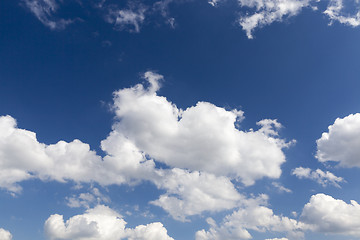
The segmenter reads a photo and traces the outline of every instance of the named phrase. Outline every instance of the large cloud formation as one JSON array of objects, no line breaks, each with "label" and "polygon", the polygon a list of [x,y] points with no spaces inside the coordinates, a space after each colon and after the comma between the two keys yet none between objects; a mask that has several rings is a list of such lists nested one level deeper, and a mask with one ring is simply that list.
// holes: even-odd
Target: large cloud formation
[{"label": "large cloud formation", "polygon": [[355,114],[351,114],[344,118],[337,118],[334,123],[328,127],[329,131],[322,134],[321,138],[317,140],[317,151],[316,156],[319,161],[322,162],[332,161],[339,162],[339,165],[343,167],[360,167],[360,114],[359,113]]},{"label": "large cloud formation", "polygon": [[50,216],[46,221],[44,226],[46,235],[50,240],[119,240],[123,239],[134,240],[156,240],[160,239],[165,240],[173,240],[173,238],[169,237],[166,230],[161,223],[157,222],[146,225],[140,225],[134,228],[126,228],[126,223],[120,214],[106,206],[102,205],[99,205],[94,208],[88,209],[84,214],[73,216],[65,222],[62,215],[55,214]]},{"label": "large cloud formation", "polygon": [[[186,222],[186,217],[208,211],[218,211],[232,209],[244,198],[235,188],[231,180],[238,180],[247,186],[264,177],[277,178],[281,175],[281,164],[286,161],[282,149],[290,145],[278,136],[278,130],[282,125],[275,120],[264,119],[258,122],[259,130],[241,131],[237,126],[243,117],[243,112],[235,109],[227,110],[207,102],[201,102],[184,110],[179,108],[164,97],[157,95],[163,76],[152,72],[147,72],[143,75],[148,84],[139,84],[133,87],[119,90],[114,93],[114,102],[113,107],[116,117],[113,129],[107,138],[101,142],[101,148],[107,155],[102,158],[90,149],[89,145],[77,140],[68,143],[63,141],[49,145],[38,142],[34,132],[18,128],[15,119],[10,116],[0,117],[0,133],[0,187],[14,193],[20,193],[21,189],[19,182],[34,178],[46,181],[53,180],[61,182],[72,181],[79,184],[95,182],[103,186],[114,184],[135,184],[145,180],[166,191],[157,200],[153,200],[152,203],[165,209],[176,219]],[[73,200],[69,205],[87,205],[87,201],[77,202]],[[157,168],[157,163],[166,164],[166,169]]]},{"label": "large cloud formation", "polygon": [[141,84],[114,92],[114,109],[119,122],[113,126],[114,132],[127,138],[142,151],[146,153],[156,160],[171,167],[184,168],[195,171],[204,171],[220,176],[227,176],[240,180],[246,185],[251,185],[258,179],[265,177],[278,178],[281,173],[280,165],[285,162],[285,157],[281,149],[289,145],[283,140],[278,138],[277,130],[282,126],[275,120],[263,120],[257,123],[262,127],[257,131],[244,131],[237,129],[236,123],[243,118],[243,113],[235,109],[230,111],[224,109],[207,102],[199,102],[194,106],[184,110],[178,108],[164,97],[156,95],[162,76],[148,71],[145,76],[150,85],[147,89]]}]

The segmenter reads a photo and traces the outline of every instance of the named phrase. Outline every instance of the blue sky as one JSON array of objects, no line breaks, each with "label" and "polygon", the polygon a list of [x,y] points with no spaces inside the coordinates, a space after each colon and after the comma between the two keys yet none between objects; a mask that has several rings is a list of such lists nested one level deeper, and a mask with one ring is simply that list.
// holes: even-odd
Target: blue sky
[{"label": "blue sky", "polygon": [[21,1],[0,1],[0,240],[18,239],[129,240],[177,239],[214,240],[243,239],[276,240],[319,239],[360,239],[359,173],[360,161],[360,81],[359,43],[360,9],[359,1],[323,0],[158,0],[121,1],[99,0],[19,0]]}]

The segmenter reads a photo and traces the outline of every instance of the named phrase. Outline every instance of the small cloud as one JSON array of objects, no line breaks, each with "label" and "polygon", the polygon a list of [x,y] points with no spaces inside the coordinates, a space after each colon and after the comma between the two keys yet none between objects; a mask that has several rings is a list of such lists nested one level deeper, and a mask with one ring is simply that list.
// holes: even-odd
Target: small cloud
[{"label": "small cloud", "polygon": [[337,177],[332,173],[328,171],[325,172],[320,169],[312,170],[308,168],[299,167],[294,169],[293,168],[292,175],[294,175],[300,179],[309,179],[314,181],[318,183],[324,187],[330,185],[340,188],[340,185],[337,183],[344,182],[346,181],[341,177]]}]

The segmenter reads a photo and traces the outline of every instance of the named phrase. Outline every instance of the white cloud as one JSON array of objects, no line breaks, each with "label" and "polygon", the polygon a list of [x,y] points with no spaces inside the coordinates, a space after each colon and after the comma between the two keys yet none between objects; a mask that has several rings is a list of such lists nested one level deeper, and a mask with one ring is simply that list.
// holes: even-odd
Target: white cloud
[{"label": "white cloud", "polygon": [[189,216],[199,214],[205,211],[210,211],[214,212],[218,211],[231,209],[235,207],[239,204],[239,201],[244,199],[236,190],[230,180],[225,177],[217,177],[212,174],[196,172],[198,171],[190,172],[184,170],[175,168],[168,171],[163,171],[159,179],[154,183],[161,189],[165,189],[167,192],[159,197],[159,199],[152,202],[152,204],[162,207],[165,210],[175,219],[182,221],[186,221],[186,216]]},{"label": "white cloud", "polygon": [[84,214],[73,216],[65,222],[62,215],[55,214],[50,216],[46,221],[44,227],[47,238],[51,240],[61,240],[59,239],[68,240],[119,240],[123,239],[136,240],[153,240],[158,239],[171,240],[172,238],[167,235],[167,231],[161,223],[153,223],[146,225],[142,225],[138,226],[134,229],[126,228],[126,223],[120,214],[106,206],[99,205],[92,209],[88,209]]},{"label": "white cloud", "polygon": [[288,16],[289,17],[297,15],[303,8],[311,6],[311,3],[318,1],[316,0],[237,0],[242,7],[246,7],[254,9],[253,13],[245,15],[239,16],[238,22],[250,39],[253,38],[253,32],[255,28],[264,26],[272,23],[276,21],[282,21],[284,17]]},{"label": "white cloud", "polygon": [[[324,12],[330,19],[331,20],[330,24],[331,24],[335,21],[337,21],[343,24],[348,25],[354,27],[356,27],[360,25],[360,11],[358,11],[354,14],[353,15],[347,14],[343,12],[344,8],[343,0],[330,0],[330,1],[327,8]],[[356,1],[354,2],[358,5],[359,3],[360,2]],[[356,8],[358,9],[360,7],[359,6]],[[351,1],[346,1],[347,3]]]},{"label": "white cloud", "polygon": [[53,30],[61,30],[74,21],[71,20],[59,19],[56,19],[54,16],[59,7],[58,3],[54,0],[24,0],[26,6],[36,17],[36,18],[46,26]]},{"label": "white cloud", "polygon": [[[129,31],[134,32],[140,32],[140,27],[143,22],[144,22],[145,18],[145,16],[146,8],[142,6],[138,7],[139,8],[135,10],[131,9],[118,9],[114,6],[112,5],[108,7],[108,14],[106,15],[106,19],[109,23],[114,24],[115,28],[119,30],[129,29]],[[132,29],[127,27],[132,26]]]},{"label": "white cloud", "polygon": [[0,240],[12,240],[12,234],[8,231],[2,228],[0,228]]},{"label": "white cloud", "polygon": [[91,191],[86,193],[80,193],[79,195],[75,195],[66,198],[67,202],[67,205],[72,208],[76,208],[81,207],[89,208],[94,205],[98,205],[102,203],[109,203],[110,201],[109,197],[106,196],[101,193],[98,188],[91,188]]},{"label": "white cloud", "polygon": [[283,192],[290,193],[293,191],[285,187],[278,182],[272,182],[272,184],[279,192]]},{"label": "white cloud", "polygon": [[[53,180],[61,182],[72,181],[77,184],[94,182],[104,186],[114,184],[136,184],[142,181],[149,181],[167,192],[151,203],[163,208],[176,219],[185,221],[187,216],[199,214],[205,211],[220,211],[234,208],[243,197],[236,191],[231,180],[240,180],[247,186],[264,177],[277,178],[281,175],[281,164],[286,161],[282,149],[290,145],[278,137],[278,129],[282,126],[275,120],[263,120],[259,122],[260,130],[241,131],[236,127],[243,118],[243,112],[238,110],[227,110],[206,102],[200,102],[195,106],[183,110],[178,108],[164,97],[157,96],[162,76],[152,72],[146,72],[144,76],[149,87],[139,84],[131,88],[122,89],[114,93],[114,111],[116,115],[116,121],[109,136],[101,142],[101,148],[107,155],[102,158],[90,149],[89,145],[77,140],[68,143],[63,141],[49,145],[37,141],[35,132],[17,128],[15,119],[9,116],[0,117],[0,174],[0,187],[16,193],[22,190],[18,183],[27,179],[36,178],[44,181]],[[98,202],[99,196],[85,193],[68,198],[67,204],[73,207],[88,207]],[[156,162],[166,164],[170,169],[156,169]]]},{"label": "white cloud", "polygon": [[307,229],[307,225],[287,217],[275,215],[272,209],[258,204],[258,200],[244,207],[234,211],[231,215],[227,215],[219,227],[214,220],[208,218],[208,223],[210,227],[208,231],[203,230],[196,232],[196,240],[220,240],[251,239],[252,237],[248,230],[251,230],[261,232],[284,232],[288,234],[291,239],[303,238],[303,230]]},{"label": "white cloud", "polygon": [[292,175],[294,175],[300,179],[310,179],[315,181],[323,186],[332,185],[338,187],[340,187],[339,183],[344,181],[345,180],[341,177],[337,177],[332,173],[328,171],[325,172],[320,169],[312,170],[308,168],[299,167],[294,169],[293,168]]},{"label": "white cloud", "polygon": [[[84,183],[96,182],[102,185],[117,184],[130,182],[127,175],[140,168],[144,171],[152,171],[154,164],[143,159],[146,158],[123,139],[122,144],[122,148],[117,153],[117,159],[110,156],[108,156],[104,162],[94,151],[91,151],[89,145],[81,142],[80,140],[75,140],[69,143],[63,141],[50,145],[39,143],[34,132],[17,128],[15,119],[9,116],[2,116],[0,119],[0,149],[0,187],[16,193],[20,193],[21,187],[16,183],[33,178],[38,178],[42,180],[55,180],[61,182],[65,182],[69,180],[79,183],[86,182]],[[118,158],[124,158],[127,161],[119,162]]]},{"label": "white cloud", "polygon": [[251,185],[258,179],[265,177],[278,178],[281,174],[280,165],[285,162],[285,156],[281,149],[290,145],[276,136],[277,128],[281,125],[274,120],[263,120],[258,123],[262,127],[257,131],[241,131],[235,125],[243,117],[242,112],[237,110],[229,111],[207,102],[199,102],[195,105],[184,110],[178,108],[164,97],[156,95],[160,85],[159,81],[163,76],[149,72],[146,72],[145,77],[150,84],[146,89],[142,83],[130,88],[120,90],[114,93],[114,109],[119,122],[113,126],[115,132],[132,142],[139,150],[144,152],[157,161],[164,163],[170,167],[183,168],[195,171],[203,171],[220,176],[227,176],[240,180],[246,185]]},{"label": "white cloud", "polygon": [[322,134],[321,138],[316,141],[317,145],[317,151],[316,156],[319,161],[322,162],[332,161],[339,162],[339,165],[343,167],[360,167],[360,114],[358,113],[356,114],[351,114],[344,118],[337,118],[334,123],[328,127],[329,131]]},{"label": "white cloud", "polygon": [[351,200],[349,204],[341,200],[335,199],[333,197],[323,194],[317,194],[312,196],[309,202],[305,205],[301,215],[302,220],[306,223],[312,225],[312,230],[325,233],[332,234],[339,234],[360,237],[360,206],[355,200]]}]

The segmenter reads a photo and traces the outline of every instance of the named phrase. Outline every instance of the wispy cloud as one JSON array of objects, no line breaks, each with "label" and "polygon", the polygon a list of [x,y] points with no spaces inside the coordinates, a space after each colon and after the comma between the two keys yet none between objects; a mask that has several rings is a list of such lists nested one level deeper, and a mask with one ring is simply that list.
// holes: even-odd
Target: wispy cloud
[{"label": "wispy cloud", "polygon": [[57,11],[59,7],[58,3],[54,0],[24,0],[25,5],[36,17],[36,18],[46,26],[53,30],[61,30],[65,28],[65,27],[73,22],[73,20],[68,20],[60,18],[56,18],[54,15]]},{"label": "wispy cloud", "polygon": [[336,187],[340,187],[339,183],[344,182],[344,180],[342,177],[338,177],[336,176],[332,173],[328,171],[325,172],[320,169],[312,170],[309,168],[297,167],[299,168],[295,168],[292,172],[292,174],[301,179],[309,179],[315,181],[323,186],[332,185]]}]

